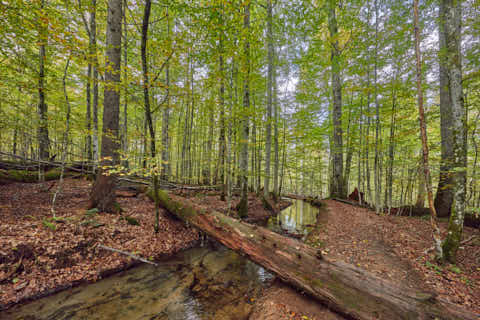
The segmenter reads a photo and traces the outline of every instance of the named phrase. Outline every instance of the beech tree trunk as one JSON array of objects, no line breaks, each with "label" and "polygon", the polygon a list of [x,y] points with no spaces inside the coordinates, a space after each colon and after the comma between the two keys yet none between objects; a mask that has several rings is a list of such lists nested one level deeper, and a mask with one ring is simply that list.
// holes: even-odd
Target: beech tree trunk
[{"label": "beech tree trunk", "polygon": [[[98,89],[98,59],[97,55],[96,24],[96,0],[92,0],[92,8],[90,20],[90,55],[92,55],[93,62],[92,66],[93,74],[93,103],[92,107],[93,115],[93,136],[92,141],[93,155],[93,159],[95,162],[99,161],[99,154],[98,131],[98,100],[99,96]],[[120,12],[120,19],[122,15]]]},{"label": "beech tree trunk", "polygon": [[218,168],[220,184],[222,185],[220,197],[221,201],[225,201],[227,192],[227,184],[225,183],[225,179],[226,149],[226,132],[225,109],[225,71],[224,62],[223,29],[224,25],[223,10],[223,5],[220,13],[221,19],[221,24],[222,30],[219,39],[219,49],[220,53],[219,60],[220,85],[219,90],[220,114],[220,121],[219,148],[219,157],[218,161],[219,165]]},{"label": "beech tree trunk", "polygon": [[118,88],[120,83],[121,41],[122,0],[108,0],[108,7],[106,43],[106,54],[104,102],[101,160],[101,165],[98,171],[97,177],[92,189],[90,197],[90,208],[97,208],[102,211],[109,212],[118,212],[119,208],[116,199],[115,191],[116,187],[116,174],[107,174],[109,169],[115,167],[119,162],[119,155],[118,151],[120,147],[119,142],[119,112],[120,96]]},{"label": "beech tree trunk", "polygon": [[375,146],[374,169],[374,177],[375,199],[375,209],[377,214],[379,214],[382,206],[381,201],[381,179],[380,175],[381,171],[380,166],[380,154],[379,146],[381,137],[380,136],[380,107],[378,99],[378,86],[377,82],[378,74],[378,68],[377,64],[378,58],[378,25],[379,23],[378,18],[379,14],[378,5],[378,1],[376,0],[374,2],[375,18],[375,36],[374,77],[375,120]]},{"label": "beech tree trunk", "polygon": [[[39,34],[38,38],[40,43],[39,48],[39,66],[38,89],[39,96],[38,113],[39,117],[38,136],[38,141],[39,159],[45,161],[49,161],[49,154],[50,144],[48,130],[48,109],[45,96],[46,87],[45,84],[45,71],[46,49],[46,45],[48,37],[48,26],[42,24],[39,29]],[[40,15],[44,15],[45,0],[41,0]]]},{"label": "beech tree trunk", "polygon": [[244,91],[243,102],[243,113],[241,121],[241,139],[240,143],[241,147],[240,156],[240,173],[239,173],[241,184],[241,199],[238,206],[238,210],[240,217],[246,217],[248,213],[248,153],[249,131],[249,118],[248,114],[250,111],[250,85],[249,81],[250,73],[250,45],[249,41],[250,23],[250,1],[247,0],[244,6],[244,31],[246,35],[244,46],[244,66],[245,74],[243,80]]},{"label": "beech tree trunk", "polygon": [[246,223],[214,211],[207,212],[204,208],[185,203],[185,199],[170,196],[162,191],[159,194],[159,202],[166,210],[210,235],[226,246],[246,256],[251,260],[271,271],[284,281],[309,294],[329,308],[350,319],[477,319],[478,316],[460,309],[456,306],[435,298],[432,294],[426,293],[391,283],[352,265],[342,262],[330,260],[322,256],[321,252],[295,239],[284,237],[267,229]]},{"label": "beech tree trunk", "polygon": [[452,210],[449,222],[447,237],[443,244],[443,249],[446,260],[455,263],[456,259],[456,254],[461,242],[465,212],[466,188],[467,157],[466,138],[466,112],[463,101],[461,59],[461,1],[446,0],[442,0],[440,10],[440,26],[445,37],[446,50],[445,51],[445,64],[448,77],[449,99],[451,103],[451,125],[449,129],[453,137],[453,143],[452,145],[454,162],[452,166],[453,196],[453,203]]},{"label": "beech tree trunk", "polygon": [[435,208],[439,217],[446,217],[450,215],[453,199],[453,179],[451,170],[454,162],[453,153],[453,144],[452,119],[452,112],[448,76],[448,70],[446,50],[446,35],[444,27],[445,19],[445,5],[441,3],[439,13],[439,75],[440,107],[440,120],[441,124],[440,128],[441,138],[441,157],[439,181],[435,198]]},{"label": "beech tree trunk", "polygon": [[[162,166],[161,175],[162,179],[168,181],[171,175],[170,152],[169,122],[170,116],[170,63],[171,62],[167,61],[165,72],[166,84],[166,105],[163,111],[162,128],[162,149],[161,154]],[[169,11],[167,6],[167,37],[171,38],[170,37],[170,28]]]},{"label": "beech tree trunk", "polygon": [[338,36],[338,30],[336,16],[336,1],[332,0],[328,0],[328,24],[331,41],[331,70],[333,97],[332,119],[333,125],[332,153],[333,155],[333,171],[331,197],[346,198],[346,193],[344,189],[343,172],[343,136],[341,116],[342,116],[342,84],[340,72],[340,54]]},{"label": "beech tree trunk", "polygon": [[[129,149],[128,140],[129,142],[128,135],[128,85],[124,85],[124,97],[123,114],[122,139],[122,148],[123,156],[126,157]],[[123,33],[124,49],[123,53],[124,77],[123,82],[128,84],[128,44],[127,19],[126,15],[127,7],[127,0],[123,0],[123,19],[124,35]],[[128,159],[125,159],[122,164],[125,168],[129,167]]]},{"label": "beech tree trunk", "polygon": [[274,51],[273,42],[273,9],[272,0],[268,0],[267,3],[267,60],[268,58],[267,67],[267,99],[266,122],[266,130],[265,153],[265,165],[264,188],[264,197],[269,199],[270,184],[271,152],[271,143],[272,141],[271,132],[273,100],[273,86],[274,68],[273,64],[274,62],[273,49]]}]

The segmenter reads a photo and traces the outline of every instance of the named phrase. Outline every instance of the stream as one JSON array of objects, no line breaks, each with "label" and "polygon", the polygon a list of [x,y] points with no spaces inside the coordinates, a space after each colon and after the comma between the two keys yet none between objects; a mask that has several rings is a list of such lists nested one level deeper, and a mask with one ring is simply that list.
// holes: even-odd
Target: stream
[{"label": "stream", "polygon": [[[0,319],[23,319],[27,320],[54,319],[179,319],[246,319],[252,310],[255,300],[274,278],[273,274],[238,254],[211,240],[206,246],[186,250],[159,264],[160,266],[142,265],[104,279],[96,283],[83,285],[22,305],[16,306],[0,314]],[[274,231],[285,234],[307,235],[316,222],[318,209],[301,200],[293,200],[292,205],[268,220],[267,227]]]}]

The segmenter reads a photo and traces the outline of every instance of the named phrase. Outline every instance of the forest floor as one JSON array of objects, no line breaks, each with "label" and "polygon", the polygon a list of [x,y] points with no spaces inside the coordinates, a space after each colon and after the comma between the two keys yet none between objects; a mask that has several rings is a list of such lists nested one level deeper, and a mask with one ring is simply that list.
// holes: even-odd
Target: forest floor
[{"label": "forest floor", "polygon": [[[86,210],[91,182],[80,179],[66,179],[55,204],[57,220],[52,219],[51,207],[53,194],[57,186],[55,181],[40,183],[13,183],[0,186],[0,215],[2,220],[0,226],[0,311],[16,303],[32,300],[86,282],[93,282],[114,273],[131,267],[140,263],[127,256],[97,247],[99,244],[131,253],[153,261],[164,260],[181,250],[195,246],[198,242],[199,234],[197,230],[185,226],[181,221],[171,218],[164,210],[160,210],[160,231],[156,235],[153,230],[154,220],[154,204],[143,194],[133,198],[128,192],[121,191],[117,192],[119,205],[124,209],[122,215],[101,213]],[[178,194],[206,205],[210,205],[223,212],[228,212],[225,202],[218,201],[218,195],[201,193],[192,191],[179,191]],[[249,210],[254,213],[250,218],[255,221],[267,219],[272,214],[264,209],[260,199],[251,194],[249,198]],[[139,225],[132,225],[124,217],[134,218]],[[239,202],[233,198],[232,206]],[[289,205],[284,201],[283,206]]]},{"label": "forest floor", "polygon": [[[18,302],[38,298],[83,282],[96,281],[108,275],[133,266],[139,263],[126,256],[97,248],[98,244],[134,253],[150,260],[162,260],[181,250],[198,244],[199,234],[195,229],[187,227],[180,221],[173,219],[164,211],[160,210],[160,233],[153,233],[154,215],[154,205],[142,194],[137,197],[130,197],[128,193],[120,192],[119,202],[124,211],[122,215],[135,218],[139,225],[131,225],[120,215],[90,212],[86,210],[91,182],[83,180],[66,179],[62,192],[56,202],[56,216],[63,218],[58,221],[52,220],[51,206],[52,194],[57,185],[50,188],[53,182],[37,183],[16,183],[0,186],[0,214],[2,221],[0,228],[0,280],[8,278],[0,284],[0,310]],[[476,238],[459,249],[458,264],[441,266],[434,263],[432,256],[423,252],[432,245],[430,225],[428,219],[391,216],[378,216],[372,211],[327,199],[326,207],[321,209],[316,226],[307,239],[308,244],[322,249],[323,253],[333,259],[344,260],[392,281],[439,293],[440,297],[478,313],[480,309],[480,237]],[[306,319],[342,319],[278,280],[256,301],[250,319]],[[175,194],[225,213],[231,212],[226,202],[220,201],[218,192],[178,190]],[[272,213],[264,209],[261,200],[252,193],[249,198],[250,221],[266,220]],[[464,239],[480,234],[478,229],[465,228]],[[232,209],[239,201],[235,197],[231,204]],[[278,209],[288,206],[288,202],[282,202]],[[441,228],[445,233],[446,223],[441,222]]]},{"label": "forest floor", "polygon": [[[466,227],[462,238],[467,239],[473,236],[478,236],[460,248],[456,265],[439,265],[434,261],[433,252],[425,255],[425,250],[431,247],[433,242],[429,218],[377,215],[374,211],[353,206],[333,200],[322,201],[326,206],[321,208],[315,229],[310,233],[306,241],[310,245],[321,249],[323,253],[333,260],[342,260],[367,270],[382,278],[414,288],[437,293],[439,298],[450,301],[476,313],[480,313],[480,230]],[[304,296],[281,282],[275,282],[258,302],[251,319],[260,320],[289,319],[326,319],[343,319],[337,315],[314,303],[311,298]],[[443,237],[446,233],[447,222],[440,222]]]}]

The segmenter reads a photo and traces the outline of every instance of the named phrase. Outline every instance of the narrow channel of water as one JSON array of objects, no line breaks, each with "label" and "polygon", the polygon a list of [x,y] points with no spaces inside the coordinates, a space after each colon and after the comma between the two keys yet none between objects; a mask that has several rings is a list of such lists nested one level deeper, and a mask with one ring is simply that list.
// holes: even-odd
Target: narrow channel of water
[{"label": "narrow channel of water", "polygon": [[[246,319],[251,311],[255,299],[274,277],[271,273],[232,251],[216,243],[206,247],[187,250],[162,263],[158,267],[143,265],[104,279],[96,283],[81,286],[20,306],[13,307],[0,315],[0,319],[26,319],[30,320],[57,319],[124,319],[128,320],[139,319]],[[315,223],[318,210],[309,204],[299,200],[294,200],[292,205],[268,221],[268,227],[277,232],[306,234]]]}]

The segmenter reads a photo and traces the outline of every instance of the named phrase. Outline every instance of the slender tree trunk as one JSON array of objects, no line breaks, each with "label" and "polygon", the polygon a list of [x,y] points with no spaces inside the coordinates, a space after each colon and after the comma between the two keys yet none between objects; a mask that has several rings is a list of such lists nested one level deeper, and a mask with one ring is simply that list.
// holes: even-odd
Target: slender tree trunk
[{"label": "slender tree trunk", "polygon": [[375,135],[375,148],[374,171],[375,200],[375,209],[377,214],[381,211],[381,188],[380,167],[379,150],[380,128],[380,121],[378,95],[377,72],[378,46],[378,17],[379,13],[378,6],[378,2],[379,1],[375,0],[374,4],[375,8],[375,46],[374,69],[374,73],[375,107],[376,113],[375,120],[376,118]]},{"label": "slender tree trunk", "polygon": [[353,101],[353,94],[352,92],[348,117],[347,134],[347,152],[345,164],[344,175],[343,182],[344,180],[345,193],[348,194],[348,189],[350,177],[352,159],[353,155],[352,138],[351,128],[352,122],[352,106],[351,108]]},{"label": "slender tree trunk", "polygon": [[250,44],[249,39],[250,35],[250,0],[246,0],[244,3],[244,30],[245,34],[244,53],[244,60],[243,97],[243,113],[241,121],[241,143],[240,161],[241,193],[241,199],[238,208],[239,215],[242,219],[248,216],[248,152],[249,130],[250,95]]},{"label": "slender tree trunk", "polygon": [[123,156],[125,159],[123,162],[123,166],[127,168],[129,166],[127,157],[128,153],[128,107],[128,46],[128,40],[127,36],[128,36],[126,13],[127,9],[127,0],[123,0],[123,16],[124,36],[123,41],[124,39],[124,50],[123,54],[124,64],[124,81],[125,85],[124,92],[123,120],[122,135],[122,146]]},{"label": "slender tree trunk", "polygon": [[395,87],[396,83],[396,75],[392,83],[392,103],[390,127],[389,150],[389,156],[387,170],[386,179],[385,198],[386,206],[388,207],[389,213],[392,206],[393,184],[393,176],[394,154],[394,146],[395,124],[396,100],[396,91]]},{"label": "slender tree trunk", "polygon": [[368,90],[367,95],[367,125],[365,137],[365,168],[366,174],[367,190],[367,194],[370,204],[373,199],[371,185],[371,181],[370,162],[369,158],[370,140],[370,128],[371,124],[370,103],[370,77],[369,66],[367,66],[367,86]]},{"label": "slender tree trunk", "polygon": [[429,151],[427,137],[425,116],[424,115],[422,81],[421,57],[420,52],[420,36],[418,10],[418,0],[414,0],[414,14],[415,36],[416,71],[416,79],[418,102],[420,127],[423,153],[423,164],[425,183],[427,191],[428,200],[431,216],[431,223],[433,230],[433,238],[437,256],[439,259],[443,259],[441,236],[439,227],[438,227],[436,211],[434,206],[429,164]]},{"label": "slender tree trunk", "polygon": [[280,197],[282,193],[282,189],[284,178],[285,167],[286,159],[286,153],[287,149],[286,140],[286,122],[287,121],[283,120],[283,142],[282,161],[281,167],[280,174],[279,193],[278,193]]},{"label": "slender tree trunk", "polygon": [[149,87],[150,87],[149,76],[149,72],[147,56],[148,31],[149,25],[149,21],[151,10],[151,0],[145,0],[143,20],[142,27],[141,48],[142,72],[143,76],[143,88],[144,98],[145,116],[149,131],[150,137],[150,150],[152,165],[152,180],[155,204],[155,220],[154,229],[157,234],[159,230],[159,214],[158,191],[159,187],[157,162],[156,155],[156,148],[155,129],[151,110],[149,94],[150,94]]},{"label": "slender tree trunk", "polygon": [[[471,177],[470,180],[470,193],[467,202],[467,204],[471,203],[471,206],[474,208],[475,204],[476,184],[477,180],[476,175],[477,177],[476,169],[477,171],[478,153],[478,144],[476,140],[477,131],[478,127],[478,122],[480,118],[480,113],[477,113],[477,115],[474,123],[474,127],[471,134],[471,138],[472,144],[474,148],[474,159]],[[467,109],[468,111],[468,106]]]},{"label": "slender tree trunk", "polygon": [[194,81],[194,61],[192,56],[191,61],[191,66],[190,70],[191,72],[190,76],[191,94],[191,103],[190,114],[189,125],[187,128],[188,132],[187,137],[187,176],[189,183],[193,183],[193,157],[192,144],[192,140],[194,125],[195,100]]},{"label": "slender tree trunk", "polygon": [[[38,142],[39,153],[38,155],[40,160],[49,161],[49,153],[50,145],[48,129],[48,107],[46,101],[46,86],[45,73],[46,51],[46,47],[48,40],[48,26],[42,23],[39,28],[39,33],[38,37],[40,45],[39,46],[39,73],[38,84],[39,102],[38,107],[39,123],[37,136]],[[40,16],[45,16],[45,4],[46,0],[41,0],[40,12]],[[42,165],[40,171],[41,180],[43,180],[43,173],[44,169]]]},{"label": "slender tree trunk", "polygon": [[233,94],[234,86],[233,82],[234,78],[234,66],[235,62],[232,58],[232,70],[230,80],[229,106],[228,129],[227,134],[228,138],[226,146],[226,178],[225,185],[226,183],[227,203],[228,212],[229,214],[231,209],[232,189],[233,174],[232,171],[232,145],[233,145],[232,141],[233,137],[232,127],[233,119],[232,121],[233,115],[233,111],[235,103],[233,99]]},{"label": "slender tree trunk", "polygon": [[280,195],[279,190],[279,144],[278,136],[279,134],[278,130],[279,112],[280,106],[278,102],[278,93],[276,77],[276,71],[273,75],[274,89],[274,135],[273,139],[274,145],[274,164],[273,185],[273,189],[274,195],[277,199]]},{"label": "slender tree trunk", "polygon": [[273,96],[273,89],[274,65],[273,28],[273,9],[272,0],[268,0],[267,3],[267,69],[267,100],[266,123],[266,131],[265,154],[265,166],[264,189],[264,197],[269,198],[270,184],[271,150],[271,131],[272,118]]},{"label": "slender tree trunk", "polygon": [[183,129],[182,153],[181,156],[181,168],[180,175],[183,182],[186,182],[187,176],[187,158],[188,126],[190,114],[190,101],[191,97],[189,79],[189,73],[190,63],[188,60],[185,75],[185,86],[186,92],[187,98],[186,96],[185,111],[185,117]]},{"label": "slender tree trunk", "polygon": [[209,111],[209,118],[207,146],[206,151],[206,157],[204,165],[204,172],[203,176],[204,180],[203,183],[207,185],[209,185],[211,181],[211,167],[212,159],[214,131],[215,122],[214,119],[214,112],[212,104],[208,107]]},{"label": "slender tree trunk", "polygon": [[466,141],[466,112],[463,101],[462,86],[461,53],[461,1],[446,0],[442,0],[440,10],[441,29],[444,33],[445,37],[446,50],[445,51],[446,61],[445,65],[447,69],[449,94],[451,104],[452,116],[450,129],[453,136],[453,157],[454,161],[452,169],[453,175],[453,203],[452,210],[449,222],[447,237],[443,244],[445,259],[453,263],[456,261],[456,254],[460,244],[462,236],[465,211],[467,158]]},{"label": "slender tree trunk", "polygon": [[[96,0],[92,0],[92,5],[90,21],[90,37],[91,51],[90,53],[93,60],[93,107],[92,105],[93,113],[93,138],[92,136],[93,157],[95,162],[99,162],[99,153],[98,130],[98,101],[99,97],[98,88],[98,58],[97,54],[96,25]],[[121,18],[121,12],[120,15]]]},{"label": "slender tree trunk", "polygon": [[220,105],[220,123],[219,146],[219,177],[221,186],[221,195],[220,197],[221,201],[225,201],[225,196],[227,192],[227,185],[225,182],[225,153],[226,149],[225,132],[226,127],[225,120],[225,76],[224,67],[223,44],[223,36],[221,36],[220,41],[220,49],[221,51],[219,59],[220,83],[219,95]]},{"label": "slender tree trunk", "polygon": [[[362,156],[362,152],[363,132],[363,96],[361,96],[360,99],[360,105],[359,126],[359,131],[360,135],[359,136],[358,153],[357,158],[358,156],[357,173],[357,185],[359,192],[364,192],[362,174],[362,170],[361,166],[362,162],[361,160]],[[364,199],[359,194],[359,203],[361,206]]]},{"label": "slender tree trunk", "polygon": [[338,38],[338,31],[336,15],[336,1],[332,0],[328,0],[328,24],[331,42],[331,70],[333,97],[332,119],[333,125],[333,147],[331,151],[333,154],[333,175],[331,197],[346,198],[343,176],[343,136],[341,119],[342,113],[342,82],[340,72],[340,54]]},{"label": "slender tree trunk", "polygon": [[[170,179],[171,173],[170,145],[169,131],[170,111],[170,63],[168,60],[165,71],[166,83],[166,94],[167,96],[166,101],[166,105],[163,111],[162,128],[162,150],[161,154],[162,166],[162,170],[161,175],[162,179],[167,181]],[[168,11],[168,7],[167,10],[167,32],[168,38],[170,33]]]},{"label": "slender tree trunk", "polygon": [[102,211],[111,212],[118,212],[119,208],[116,199],[115,191],[116,187],[116,174],[107,174],[109,168],[114,168],[119,162],[119,156],[118,152],[119,148],[119,109],[120,97],[118,89],[120,82],[121,44],[122,29],[121,25],[122,15],[122,0],[108,0],[107,26],[106,43],[106,56],[103,123],[102,138],[101,164],[90,197],[90,208],[97,208]]},{"label": "slender tree trunk", "polygon": [[92,68],[92,64],[90,61],[88,64],[87,70],[86,93],[86,128],[87,132],[86,139],[86,150],[87,158],[90,162],[92,159],[92,140],[91,127],[92,123],[91,116],[91,98]]}]

